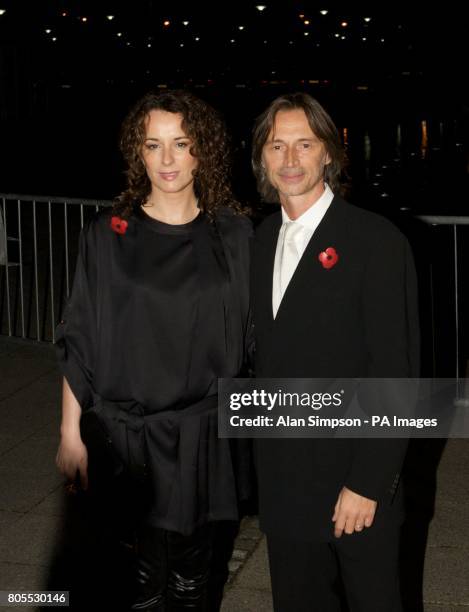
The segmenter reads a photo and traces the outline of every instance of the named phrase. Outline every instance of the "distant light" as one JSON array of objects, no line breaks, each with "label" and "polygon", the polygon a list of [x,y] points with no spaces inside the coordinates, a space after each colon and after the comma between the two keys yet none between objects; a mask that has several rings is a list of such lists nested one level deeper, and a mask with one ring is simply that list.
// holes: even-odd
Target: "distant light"
[{"label": "distant light", "polygon": [[304,14],[300,14],[299,17],[300,19],[304,19],[305,15]]},{"label": "distant light", "polygon": [[126,45],[129,46],[132,44],[129,42],[127,42]]},{"label": "distant light", "polygon": [[309,34],[309,32],[304,32],[304,36],[308,36]]},{"label": "distant light", "polygon": [[292,39],[291,41],[290,39],[289,44],[292,45],[293,43]]},{"label": "distant light", "polygon": [[0,9],[0,16],[4,15],[6,11],[6,9]]},{"label": "distant light", "polygon": [[371,17],[364,17],[364,21],[368,23],[369,22],[371,21]]},{"label": "distant light", "polygon": [[341,21],[341,25],[342,27],[346,27],[348,26],[348,22],[344,21],[342,23]]},{"label": "distant light", "polygon": [[339,39],[340,35],[339,33],[335,33],[334,35],[337,39],[338,37]]},{"label": "distant light", "polygon": [[152,46],[151,42],[150,44],[149,42],[147,45],[148,48],[151,48]]},{"label": "distant light", "polygon": [[199,37],[195,37],[195,41],[199,41],[201,39]]},{"label": "distant light", "polygon": [[51,39],[53,42],[57,41],[57,39],[58,38],[54,37]]},{"label": "distant light", "polygon": [[367,39],[368,38],[364,37],[363,36],[362,41],[366,41]]},{"label": "distant light", "polygon": [[117,37],[122,37],[122,33],[120,32],[118,32],[117,35]]},{"label": "distant light", "polygon": [[182,22],[184,26],[188,26],[189,25],[189,21],[184,21]]},{"label": "distant light", "polygon": [[235,43],[235,39],[231,39],[230,41],[231,43]]},{"label": "distant light", "polygon": [[309,20],[305,20],[304,23],[306,25],[310,25],[310,21]]},{"label": "distant light", "polygon": [[87,22],[88,20],[88,18],[86,17],[82,17],[81,20],[83,22]]},{"label": "distant light", "polygon": [[53,31],[50,29],[46,29],[45,32],[47,34],[49,34]]},{"label": "distant light", "polygon": [[320,14],[324,16],[328,14],[328,10],[322,10],[321,9]]},{"label": "distant light", "polygon": [[116,17],[113,15],[108,15],[106,16],[109,21],[111,21]]},{"label": "distant light", "polygon": [[269,42],[266,40],[264,40],[263,43],[266,44]]},{"label": "distant light", "polygon": [[180,43],[179,47],[180,45],[180,47],[184,47],[184,43]]},{"label": "distant light", "polygon": [[67,17],[68,15],[69,14],[65,11],[63,12],[62,13],[62,17]]},{"label": "distant light", "polygon": [[345,36],[341,36],[341,40],[345,40],[347,38]]},{"label": "distant light", "polygon": [[384,37],[383,39],[382,37],[381,42],[384,43],[385,41]]},{"label": "distant light", "polygon": [[266,5],[256,5],[256,9],[260,11],[261,12],[265,10],[266,9]]},{"label": "distant light", "polygon": [[167,27],[170,25],[170,21],[169,20],[165,20],[163,23],[164,26]]},{"label": "distant light", "polygon": [[238,29],[242,31],[243,29],[244,31],[244,26],[240,25],[239,27],[238,25]]}]

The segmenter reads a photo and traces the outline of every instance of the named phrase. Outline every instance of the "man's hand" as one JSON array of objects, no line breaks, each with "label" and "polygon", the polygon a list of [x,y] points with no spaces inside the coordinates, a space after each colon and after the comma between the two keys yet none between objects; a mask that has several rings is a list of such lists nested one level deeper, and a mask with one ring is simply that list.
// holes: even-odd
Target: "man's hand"
[{"label": "man's hand", "polygon": [[336,537],[340,538],[345,530],[345,534],[351,534],[355,531],[361,532],[364,527],[370,527],[373,522],[377,506],[377,502],[362,496],[345,487],[343,487],[338,497],[332,521],[336,523],[334,532]]}]

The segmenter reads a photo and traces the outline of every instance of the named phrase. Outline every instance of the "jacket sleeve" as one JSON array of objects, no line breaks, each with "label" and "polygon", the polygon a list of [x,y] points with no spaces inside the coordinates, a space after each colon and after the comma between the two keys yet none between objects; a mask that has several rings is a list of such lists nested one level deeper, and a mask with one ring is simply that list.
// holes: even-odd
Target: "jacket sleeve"
[{"label": "jacket sleeve", "polygon": [[56,345],[59,367],[81,407],[85,409],[93,404],[93,374],[95,367],[96,344],[97,338],[97,306],[96,302],[97,290],[97,255],[95,233],[95,223],[91,222],[81,232],[79,242],[79,249],[72,291],[65,308],[62,320],[56,329]]},{"label": "jacket sleeve", "polygon": [[[394,228],[390,232],[387,227],[383,235],[377,234],[374,248],[370,248],[370,255],[365,273],[362,295],[362,322],[368,356],[368,378],[417,378],[419,374],[419,353],[420,341],[417,296],[417,284],[415,268],[409,244],[404,236]],[[370,499],[379,500],[395,491],[408,445],[408,438],[374,438],[370,439],[354,439],[351,467],[345,483],[346,487]],[[378,396],[386,405],[386,394],[389,387],[383,382],[369,386],[365,384],[358,394],[359,405],[369,414],[376,413],[376,401]],[[387,405],[392,407],[392,394],[389,394]]]}]

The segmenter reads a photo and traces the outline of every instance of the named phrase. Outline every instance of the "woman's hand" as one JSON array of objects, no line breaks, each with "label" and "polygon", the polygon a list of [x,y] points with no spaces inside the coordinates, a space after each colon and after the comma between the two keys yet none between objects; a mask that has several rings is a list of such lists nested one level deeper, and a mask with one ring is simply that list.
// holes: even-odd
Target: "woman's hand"
[{"label": "woman's hand", "polygon": [[64,377],[63,382],[62,407],[61,440],[56,457],[56,464],[61,473],[64,474],[69,482],[69,491],[73,493],[78,470],[80,479],[80,484],[83,490],[88,489],[88,477],[87,473],[88,461],[88,455],[86,447],[81,439],[80,430],[81,408],[72,391],[66,379]]},{"label": "woman's hand", "polygon": [[66,436],[62,435],[61,440],[56,457],[56,464],[60,472],[65,475],[68,481],[74,484],[77,474],[77,470],[79,473],[81,489],[86,490],[88,487],[88,476],[87,472],[88,462],[88,455],[87,450],[80,436],[76,434],[72,436]]}]

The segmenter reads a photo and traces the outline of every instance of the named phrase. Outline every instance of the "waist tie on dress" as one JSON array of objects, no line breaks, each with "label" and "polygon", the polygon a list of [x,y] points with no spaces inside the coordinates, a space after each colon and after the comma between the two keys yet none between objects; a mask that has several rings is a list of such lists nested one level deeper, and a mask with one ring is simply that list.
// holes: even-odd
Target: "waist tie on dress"
[{"label": "waist tie on dress", "polygon": [[165,456],[165,452],[184,441],[180,440],[180,429],[179,425],[182,420],[187,421],[205,415],[216,415],[217,409],[217,395],[212,395],[190,405],[179,409],[165,410],[150,414],[145,414],[145,409],[140,403],[133,401],[111,401],[99,398],[90,410],[94,411],[108,433],[114,448],[126,469],[134,476],[140,479],[144,478],[148,470],[149,453],[158,454],[162,469],[169,458]]}]

